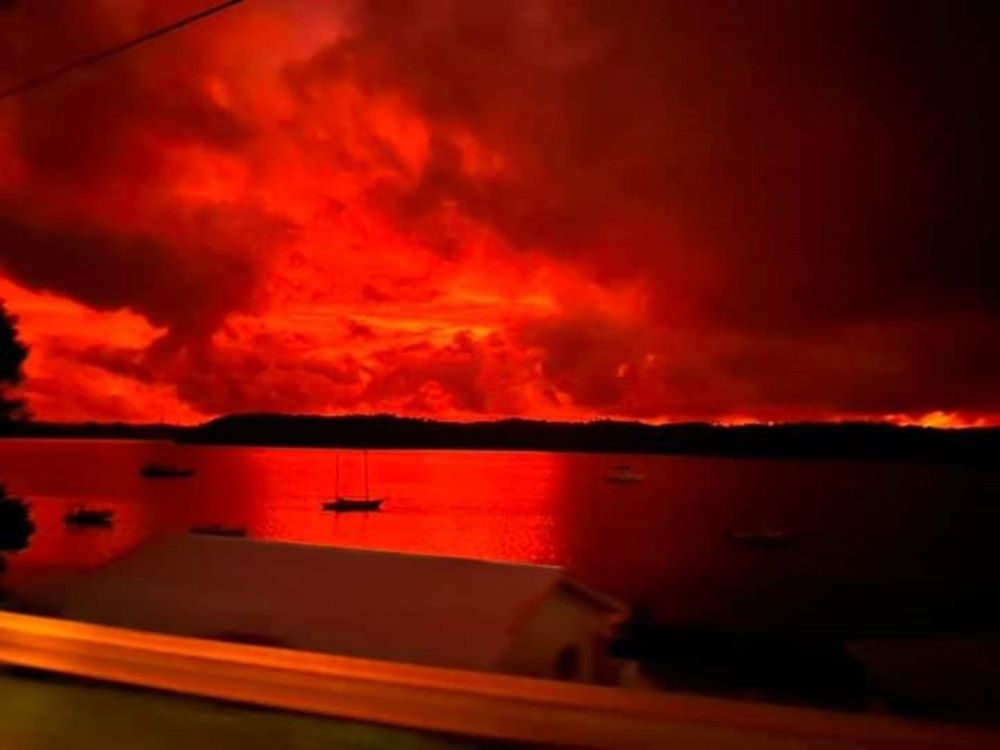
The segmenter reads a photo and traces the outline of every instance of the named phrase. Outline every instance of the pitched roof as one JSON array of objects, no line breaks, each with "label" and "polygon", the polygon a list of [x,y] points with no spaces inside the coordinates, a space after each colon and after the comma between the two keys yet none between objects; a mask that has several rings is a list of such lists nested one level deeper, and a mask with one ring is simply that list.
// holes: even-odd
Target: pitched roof
[{"label": "pitched roof", "polygon": [[202,637],[238,637],[322,652],[471,669],[492,669],[505,653],[516,625],[556,587],[568,586],[590,606],[605,611],[614,603],[568,581],[561,568],[416,554],[181,534],[157,540],[88,577],[68,593],[63,609],[66,616],[113,625]]}]

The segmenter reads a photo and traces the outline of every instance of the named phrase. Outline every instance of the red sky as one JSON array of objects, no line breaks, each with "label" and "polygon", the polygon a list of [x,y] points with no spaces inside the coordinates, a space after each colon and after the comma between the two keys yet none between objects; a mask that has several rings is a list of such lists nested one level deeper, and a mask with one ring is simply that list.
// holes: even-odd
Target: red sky
[{"label": "red sky", "polygon": [[[959,3],[678,2],[391,0],[248,0],[231,11],[0,106],[0,290],[31,349],[23,391],[39,419],[193,421],[232,411],[380,412],[462,419],[509,415],[573,419],[606,416],[662,420],[886,419],[947,425],[1000,424],[1000,262],[996,248],[997,56],[988,38],[995,24]],[[24,0],[0,11],[0,87],[205,7],[203,0]]]}]

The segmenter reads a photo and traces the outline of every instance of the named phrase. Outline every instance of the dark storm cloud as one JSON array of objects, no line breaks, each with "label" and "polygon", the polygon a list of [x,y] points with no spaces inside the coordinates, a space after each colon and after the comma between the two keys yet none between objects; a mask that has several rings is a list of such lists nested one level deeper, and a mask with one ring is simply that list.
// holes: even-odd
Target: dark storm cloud
[{"label": "dark storm cloud", "polygon": [[[330,25],[332,44],[303,60],[285,60],[278,94],[266,86],[231,97],[245,71],[214,57],[225,36],[186,34],[63,81],[0,109],[0,148],[10,149],[11,179],[0,169],[0,267],[22,285],[53,291],[102,310],[130,308],[169,332],[147,352],[105,350],[85,361],[126,377],[170,379],[186,402],[208,411],[236,408],[391,408],[429,414],[440,408],[489,413],[531,411],[515,398],[534,377],[553,404],[568,401],[582,413],[709,418],[737,414],[774,418],[1000,410],[1000,255],[997,251],[998,26],[990,5],[968,2],[561,0],[361,0],[335,4],[348,10],[344,28]],[[328,190],[321,215],[361,252],[390,234],[403,244],[436,248],[448,268],[479,252],[498,264],[546,259],[553,284],[538,284],[548,312],[509,312],[497,345],[481,325],[447,343],[387,343],[359,317],[346,348],[370,345],[368,361],[319,363],[288,342],[260,341],[225,353],[210,338],[229,312],[252,309],[255,295],[273,268],[268,259],[296,229],[261,205],[295,211],[296,196]],[[0,84],[108,44],[184,11],[172,4],[40,0],[18,3],[0,18]],[[360,302],[392,314],[396,305],[449,297],[433,274],[404,289],[406,269],[386,268],[357,283]],[[227,198],[191,197],[171,181],[178,150],[186,170],[218,179]],[[246,170],[246,192],[215,174],[204,153]],[[608,288],[601,304],[572,299],[570,277]],[[273,4],[275,15],[301,13],[309,4]],[[246,43],[247,67],[269,31]],[[333,257],[323,238],[307,253]],[[178,355],[180,340],[201,342]],[[353,235],[361,224],[380,231]]]},{"label": "dark storm cloud", "polygon": [[24,96],[19,102],[16,141],[22,158],[38,178],[72,183],[78,186],[98,182],[110,174],[125,175],[138,186],[147,186],[156,176],[162,165],[164,144],[189,142],[222,149],[235,149],[250,136],[249,128],[230,112],[213,103],[208,95],[182,76],[132,70],[123,64],[108,68],[79,74],[71,81]]},{"label": "dark storm cloud", "polygon": [[251,301],[270,246],[292,230],[284,221],[247,207],[217,205],[170,213],[165,222],[165,230],[157,236],[48,216],[34,207],[0,206],[0,268],[31,287],[61,293],[101,310],[128,308],[145,315],[152,323],[167,327],[176,338],[211,334],[229,311],[247,308]]},{"label": "dark storm cloud", "polygon": [[[271,248],[293,232],[288,222],[250,203],[192,202],[173,195],[164,185],[164,166],[171,149],[187,145],[235,153],[253,136],[250,126],[210,97],[203,81],[212,72],[200,46],[184,36],[79,71],[2,104],[12,114],[10,143],[24,178],[18,190],[0,196],[0,267],[24,285],[68,296],[99,310],[129,308],[168,328],[172,340],[208,336],[230,311],[249,307]],[[116,44],[171,17],[170,10],[147,5],[100,4],[72,0],[25,3],[8,16],[0,32],[9,52],[0,59],[0,72],[6,80],[19,80],[79,56]]]},{"label": "dark storm cloud", "polygon": [[[325,78],[346,78],[375,92],[398,91],[441,129],[465,128],[514,161],[514,174],[486,180],[464,172],[454,149],[433,141],[429,165],[418,182],[381,199],[400,222],[435,213],[447,199],[496,226],[517,246],[538,245],[591,262],[611,275],[637,269],[671,289],[687,252],[711,253],[728,272],[724,283],[703,301],[706,313],[728,324],[795,328],[850,316],[895,315],[996,306],[1000,266],[993,248],[997,225],[989,199],[996,163],[997,103],[997,56],[989,42],[995,27],[976,4],[771,2],[767,3],[481,3],[387,0],[356,4],[355,33],[288,74],[300,89]],[[673,246],[680,235],[694,248]],[[603,258],[600,248],[611,244],[615,252]]]},{"label": "dark storm cloud", "polygon": [[[392,92],[403,97],[433,124],[428,165],[418,181],[392,183],[374,197],[393,220],[432,237],[451,205],[493,227],[516,248],[541,248],[608,279],[638,275],[653,289],[652,315],[665,325],[660,339],[643,345],[675,360],[675,370],[701,373],[700,383],[718,382],[717,412],[779,404],[831,410],[927,409],[945,403],[975,408],[975,401],[954,396],[968,379],[982,398],[995,380],[1000,281],[995,183],[1000,115],[996,14],[985,4],[885,2],[644,2],[468,3],[455,0],[379,0],[354,5],[353,33],[287,74],[301,96],[329,80],[347,80],[374,93]],[[623,355],[616,325],[589,327],[570,319],[536,325],[527,338],[545,347],[549,370],[579,402],[611,409],[629,389],[612,375]],[[450,139],[466,131],[509,160],[510,170],[486,176],[468,171]],[[664,413],[688,406],[665,394],[687,391],[677,387],[642,405],[642,410]],[[680,356],[704,341],[713,360]],[[740,393],[744,401],[731,404],[726,391]]]}]

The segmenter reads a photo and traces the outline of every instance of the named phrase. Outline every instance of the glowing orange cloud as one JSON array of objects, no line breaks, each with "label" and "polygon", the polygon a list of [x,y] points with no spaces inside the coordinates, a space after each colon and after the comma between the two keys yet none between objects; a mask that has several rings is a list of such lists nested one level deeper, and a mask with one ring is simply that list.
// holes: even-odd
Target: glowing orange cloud
[{"label": "glowing orange cloud", "polygon": [[[460,419],[514,415],[578,420],[601,416],[663,420],[879,419],[944,427],[1000,422],[1000,330],[981,241],[989,225],[974,198],[958,206],[941,198],[937,177],[973,168],[972,151],[930,152],[924,140],[940,123],[902,104],[895,109],[843,60],[841,44],[898,84],[899,97],[948,97],[952,111],[963,112],[962,89],[936,77],[912,91],[912,70],[902,80],[854,9],[729,9],[639,2],[628,13],[599,5],[420,2],[251,3],[0,107],[0,290],[31,349],[24,392],[37,418],[196,421],[230,411],[390,412]],[[68,1],[43,12],[30,2],[2,12],[0,83],[9,82],[199,8],[199,2]],[[913,63],[962,80],[974,80],[979,59],[958,55],[918,13],[902,32],[927,59]]]}]

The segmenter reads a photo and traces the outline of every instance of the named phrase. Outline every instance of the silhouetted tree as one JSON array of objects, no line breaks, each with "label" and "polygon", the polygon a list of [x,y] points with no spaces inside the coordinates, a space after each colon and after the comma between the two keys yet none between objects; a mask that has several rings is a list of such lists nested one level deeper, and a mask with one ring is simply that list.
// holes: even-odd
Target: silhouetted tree
[{"label": "silhouetted tree", "polygon": [[[34,533],[35,526],[30,516],[30,510],[26,503],[20,499],[9,496],[5,487],[0,484],[0,551],[7,552],[14,552],[19,551],[27,547],[30,536]],[[0,555],[0,573],[5,569],[5,559]]]},{"label": "silhouetted tree", "polygon": [[10,397],[10,390],[22,381],[23,377],[22,367],[28,353],[27,347],[20,341],[17,331],[17,318],[9,314],[3,301],[0,299],[0,423],[25,416],[24,400]]}]

